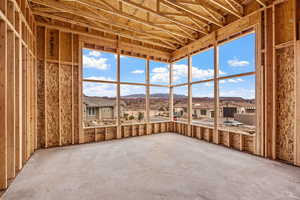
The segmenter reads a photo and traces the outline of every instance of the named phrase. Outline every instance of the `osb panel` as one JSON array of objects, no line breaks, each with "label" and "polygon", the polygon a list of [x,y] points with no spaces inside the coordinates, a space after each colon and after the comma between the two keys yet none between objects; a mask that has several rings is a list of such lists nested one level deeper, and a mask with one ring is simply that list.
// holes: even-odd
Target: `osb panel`
[{"label": "osb panel", "polygon": [[73,107],[74,125],[74,143],[77,144],[79,143],[79,128],[80,124],[79,119],[79,108],[80,108],[78,104],[79,102],[79,88],[78,71],[78,66],[73,66],[73,101],[74,105]]},{"label": "osb panel", "polygon": [[51,63],[47,63],[46,66],[46,75],[47,73],[46,80],[46,112],[47,122],[46,126],[47,130],[47,143],[48,147],[57,146],[59,145],[59,69],[58,64]]},{"label": "osb panel", "polygon": [[60,59],[61,61],[72,62],[72,35],[71,33],[61,32],[60,35]]},{"label": "osb panel", "polygon": [[123,129],[123,137],[126,138],[131,136],[132,128],[132,126],[124,126]]},{"label": "osb panel", "polygon": [[211,138],[210,129],[204,128],[204,132],[203,136],[204,140],[208,141],[212,141],[210,140]]},{"label": "osb panel", "polygon": [[87,143],[94,142],[95,140],[95,129],[85,129],[84,132],[84,142]]},{"label": "osb panel", "polygon": [[60,108],[61,134],[61,144],[64,145],[72,144],[72,66],[68,65],[61,65],[60,76],[60,89],[61,87],[60,96]]},{"label": "osb panel", "polygon": [[232,147],[239,150],[240,148],[240,136],[241,138],[240,134],[232,133],[231,134],[231,147]]},{"label": "osb panel", "polygon": [[228,132],[220,131],[219,130],[219,134],[220,144],[227,146],[229,142],[229,138],[228,135],[229,133]]},{"label": "osb panel", "polygon": [[275,28],[275,43],[278,44],[293,40],[294,36],[294,30],[293,7],[293,1],[289,0],[291,1],[287,1],[284,3],[279,4],[275,6],[275,21],[276,19]]},{"label": "osb panel", "polygon": [[244,139],[244,150],[250,153],[254,153],[254,137],[252,136],[246,136],[245,134]]},{"label": "osb panel", "polygon": [[109,140],[116,139],[117,131],[116,127],[109,127],[107,128],[106,129],[105,140]]},{"label": "osb panel", "polygon": [[105,132],[106,132],[105,128],[98,128],[100,129],[96,129],[96,137],[95,135],[96,141],[104,141],[105,139]]},{"label": "osb panel", "polygon": [[132,136],[138,136],[139,129],[138,125],[133,125],[132,134]]},{"label": "osb panel", "polygon": [[295,117],[295,112],[294,114],[295,106],[295,79],[294,58],[294,54],[293,45],[276,51],[276,57],[277,79],[276,101],[277,123],[276,148],[277,158],[283,160],[290,162],[293,162],[294,158],[293,152],[294,146],[294,139]]},{"label": "osb panel", "polygon": [[167,123],[161,123],[161,125],[160,132],[163,133],[167,131],[166,129]]},{"label": "osb panel", "polygon": [[158,123],[156,124],[154,124],[154,133],[159,133],[160,128],[160,124]]},{"label": "osb panel", "polygon": [[197,127],[196,125],[195,130],[195,137],[198,139],[202,139],[202,128],[201,127]]},{"label": "osb panel", "polygon": [[153,124],[149,124],[148,127],[148,134],[152,134],[153,132]]},{"label": "osb panel", "polygon": [[139,125],[139,135],[145,135],[145,134],[146,130],[145,132],[146,126],[147,125]]},{"label": "osb panel", "polygon": [[47,59],[56,60],[58,60],[59,56],[59,31],[57,30],[51,29],[47,29],[47,33],[46,44],[47,47],[46,52]]},{"label": "osb panel", "polygon": [[37,27],[37,41],[38,39],[37,46],[37,50],[38,48],[37,55],[38,59],[46,59],[44,58],[45,56],[45,45],[44,47],[45,43],[45,27],[39,27],[41,26]]},{"label": "osb panel", "polygon": [[78,35],[73,35],[73,61],[74,63],[78,63],[79,61],[79,50],[80,52],[79,45],[79,40]]},{"label": "osb panel", "polygon": [[44,77],[45,70],[44,61],[40,60],[39,59],[37,66],[37,131],[38,129],[37,136],[37,142],[38,148],[43,147],[45,147],[45,84],[44,80],[45,76]]}]

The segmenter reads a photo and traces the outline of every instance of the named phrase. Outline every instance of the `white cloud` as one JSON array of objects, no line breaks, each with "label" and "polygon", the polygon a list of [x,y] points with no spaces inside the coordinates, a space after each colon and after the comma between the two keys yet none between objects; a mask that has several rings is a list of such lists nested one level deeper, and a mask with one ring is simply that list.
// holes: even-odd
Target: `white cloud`
[{"label": "white cloud", "polygon": [[146,89],[145,86],[129,85],[121,85],[121,96],[124,96],[134,94],[145,94],[146,90],[145,92]]},{"label": "white cloud", "polygon": [[230,90],[224,90],[220,92],[220,96],[223,97],[240,97],[248,99],[254,99],[255,97],[255,90],[253,89],[237,88],[238,89]]},{"label": "white cloud", "polygon": [[206,81],[205,86],[210,87],[214,86],[213,85],[212,83],[208,82],[207,83]]},{"label": "white cloud", "polygon": [[105,70],[109,69],[110,66],[109,65],[107,62],[108,60],[105,58],[101,58],[101,57],[99,58],[91,57],[87,55],[84,55],[83,58],[83,64],[85,68],[93,68],[101,70]]},{"label": "white cloud", "polygon": [[113,79],[109,77],[99,76],[89,76],[91,77],[86,77],[83,79],[96,80],[100,80],[109,81],[113,81]]},{"label": "white cloud", "polygon": [[144,72],[144,70],[135,70],[130,72],[133,74],[143,74]]},{"label": "white cloud", "polygon": [[83,93],[88,96],[99,96],[115,97],[116,95],[116,89],[115,85],[111,84],[94,83],[90,82],[84,82],[83,87]]},{"label": "white cloud", "polygon": [[164,67],[159,67],[155,68],[151,71],[154,73],[161,73],[168,72],[168,69]]},{"label": "white cloud", "polygon": [[88,54],[88,56],[99,57],[101,56],[101,53],[98,51],[91,50]]},{"label": "white cloud", "polygon": [[[120,54],[120,58],[125,58],[125,56],[121,55]],[[114,57],[117,58],[117,54],[114,54]]]},{"label": "white cloud", "polygon": [[169,71],[168,67],[159,67],[152,69],[152,73],[150,74],[151,78],[151,82],[168,83],[169,81]]},{"label": "white cloud", "polygon": [[228,82],[231,83],[237,83],[245,81],[244,80],[240,78],[235,78],[237,79],[229,79]]},{"label": "white cloud", "polygon": [[226,83],[226,80],[220,80],[219,83],[224,84],[222,83]]},{"label": "white cloud", "polygon": [[[193,66],[192,69],[192,75],[193,79],[208,79],[213,78],[214,74],[214,69],[200,69],[196,67]],[[175,65],[177,64],[173,65],[173,76],[174,82],[175,82],[185,77],[187,78],[188,74],[188,66],[183,64]],[[222,75],[227,73],[220,70],[219,73],[220,74]]]},{"label": "white cloud", "polygon": [[227,61],[228,65],[230,65],[232,67],[244,67],[249,65],[250,64],[249,61],[243,60],[239,60],[239,59],[235,57],[231,60],[229,60]]}]

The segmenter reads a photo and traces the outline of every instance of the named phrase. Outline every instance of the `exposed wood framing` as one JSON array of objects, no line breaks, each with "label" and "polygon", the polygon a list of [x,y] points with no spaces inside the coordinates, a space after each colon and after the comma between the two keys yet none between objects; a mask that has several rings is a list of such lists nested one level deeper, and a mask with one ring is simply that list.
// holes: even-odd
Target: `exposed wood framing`
[{"label": "exposed wood framing", "polygon": [[188,130],[187,135],[191,137],[192,136],[192,132],[191,127],[193,110],[192,107],[192,84],[191,86],[192,78],[192,58],[189,54],[188,59],[188,90],[188,105],[187,111],[188,115],[187,119],[188,127],[187,126]]},{"label": "exposed wood framing", "polygon": [[[274,159],[279,159],[299,166],[300,162],[299,105],[300,99],[299,24],[299,0],[279,0],[275,1],[255,0],[244,1],[230,0],[208,0],[206,4],[201,1],[171,0],[144,1],[140,3],[130,0],[97,1],[91,0],[58,1],[54,0],[2,0],[0,4],[0,113],[1,117],[0,122],[0,189],[5,189],[36,149],[49,147],[107,140],[169,131],[173,131],[189,136]],[[120,104],[120,84],[133,85],[133,83],[120,82],[120,54],[147,59],[147,72],[146,83],[137,85],[146,86],[146,122],[141,124],[121,125],[120,118],[120,105],[118,109],[118,118],[116,126],[106,127],[95,127],[91,129],[82,129],[82,48],[87,47],[116,53],[118,59],[117,82],[106,82],[117,84],[117,104]],[[257,106],[257,130],[255,136],[223,130],[218,125],[218,114],[215,115],[214,127],[196,126],[192,124],[192,84],[214,81],[215,113],[218,113],[219,94],[218,81],[225,79],[256,74],[256,101],[261,103]],[[216,72],[213,79],[192,82],[192,55],[212,47],[215,49],[215,71],[218,72],[218,56],[217,45],[241,36],[252,31],[256,31],[256,72],[252,72],[219,78]],[[151,123],[149,114],[150,86],[169,87],[170,119],[173,120],[173,88],[180,86],[188,86],[188,123],[168,122]],[[188,82],[172,86],[173,72],[170,64],[170,85],[151,84],[149,78],[149,60],[171,63],[188,56]]]},{"label": "exposed wood framing", "polygon": [[[1,76],[0,87],[0,115],[1,113],[0,124],[1,128],[0,135],[0,190],[7,188],[9,184],[26,162],[34,151],[36,147],[36,111],[34,82],[36,81],[35,75],[36,51],[35,46],[36,42],[35,21],[26,1],[24,0],[19,1],[11,0],[0,1],[0,50],[1,54],[0,63],[0,72]],[[28,70],[24,71],[27,65]]]},{"label": "exposed wood framing", "polygon": [[214,117],[214,143],[219,144],[220,140],[218,128],[219,124],[218,125],[219,119],[219,81],[219,50],[217,44],[217,42],[215,42],[214,45],[214,114],[215,112]]}]

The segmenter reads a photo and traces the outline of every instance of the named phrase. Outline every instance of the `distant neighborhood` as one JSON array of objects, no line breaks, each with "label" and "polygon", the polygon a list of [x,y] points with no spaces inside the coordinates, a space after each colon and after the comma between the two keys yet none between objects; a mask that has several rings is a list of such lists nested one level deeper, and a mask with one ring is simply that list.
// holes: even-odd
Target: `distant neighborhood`
[{"label": "distant neighborhood", "polygon": [[[253,133],[255,132],[255,116],[256,108],[254,99],[245,99],[237,97],[220,97],[219,108],[219,126],[226,129],[227,128]],[[116,122],[117,111],[115,98],[103,97],[94,97],[84,96],[83,103],[84,127],[114,125]],[[138,94],[136,95],[132,95],[121,97],[120,109],[121,111],[120,116],[122,124],[131,123],[140,123],[144,121],[146,116],[145,109],[145,94]],[[192,123],[204,126],[214,126],[214,99],[206,97],[193,98],[192,113],[193,120]],[[150,121],[160,121],[169,120],[169,101],[168,94],[154,94],[150,96]],[[187,118],[187,97],[183,95],[174,95],[174,106],[173,110],[174,120],[179,121],[185,121]]]}]

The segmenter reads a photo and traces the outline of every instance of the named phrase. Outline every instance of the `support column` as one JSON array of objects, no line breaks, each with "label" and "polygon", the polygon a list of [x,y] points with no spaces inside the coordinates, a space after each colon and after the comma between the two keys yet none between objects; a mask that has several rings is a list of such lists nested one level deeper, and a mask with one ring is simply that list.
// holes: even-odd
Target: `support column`
[{"label": "support column", "polygon": [[275,126],[276,118],[275,92],[276,84],[275,78],[275,74],[274,44],[274,6],[267,9],[265,13],[265,21],[266,19],[265,28],[266,37],[265,40],[265,89],[264,87],[265,93],[265,118],[265,157],[269,158],[276,159],[276,135],[275,131],[276,125]]},{"label": "support column", "polygon": [[147,129],[146,127],[147,133],[145,134],[149,134],[150,118],[150,85],[149,87],[150,81],[150,61],[148,56],[147,55],[146,68],[146,102],[145,100],[146,104],[146,125]]},{"label": "support column", "polygon": [[7,55],[9,55],[9,59],[7,59],[7,103],[8,101],[7,108],[7,139],[8,139],[7,143],[7,147],[8,175],[8,179],[16,177],[15,176],[15,36],[13,31],[12,30],[8,30],[7,37]]},{"label": "support column", "polygon": [[[3,21],[0,20],[0,52],[1,56],[0,61],[0,117],[1,115],[0,122],[0,128],[1,126],[0,133],[0,185],[0,189],[4,189],[7,188],[7,75],[7,24]],[[4,1],[1,4],[5,4]],[[2,5],[1,6],[2,9]]]},{"label": "support column", "polygon": [[78,116],[78,120],[80,124],[79,125],[79,144],[85,143],[84,142],[84,134],[83,125],[82,114],[83,106],[82,101],[83,97],[82,84],[83,84],[82,79],[83,63],[82,54],[83,47],[84,45],[82,41],[79,41],[79,60],[78,77],[78,81],[79,81],[78,85],[79,95],[78,93],[79,99],[78,103],[79,109]]},{"label": "support column", "polygon": [[219,73],[219,52],[217,43],[217,39],[215,37],[214,50],[214,113],[214,127],[213,142],[217,144],[219,144],[219,135],[218,131],[219,113],[219,79],[218,81]]},{"label": "support column", "polygon": [[173,83],[173,63],[170,63],[169,68],[169,111],[170,119],[173,123],[174,119],[173,104],[174,103],[173,92],[172,81]]},{"label": "support column", "polygon": [[[122,138],[121,127],[121,119],[120,121],[121,113],[121,107],[120,103],[121,103],[120,97],[121,99],[120,82],[120,51],[118,47],[117,51],[117,67],[116,71],[117,75],[117,95],[116,100],[117,116],[116,114],[117,120],[117,139],[118,139]],[[118,39],[118,45],[119,47],[119,37]]]},{"label": "support column", "polygon": [[191,137],[192,135],[191,125],[192,119],[192,84],[191,86],[192,78],[192,58],[189,54],[188,59],[188,136]]}]

